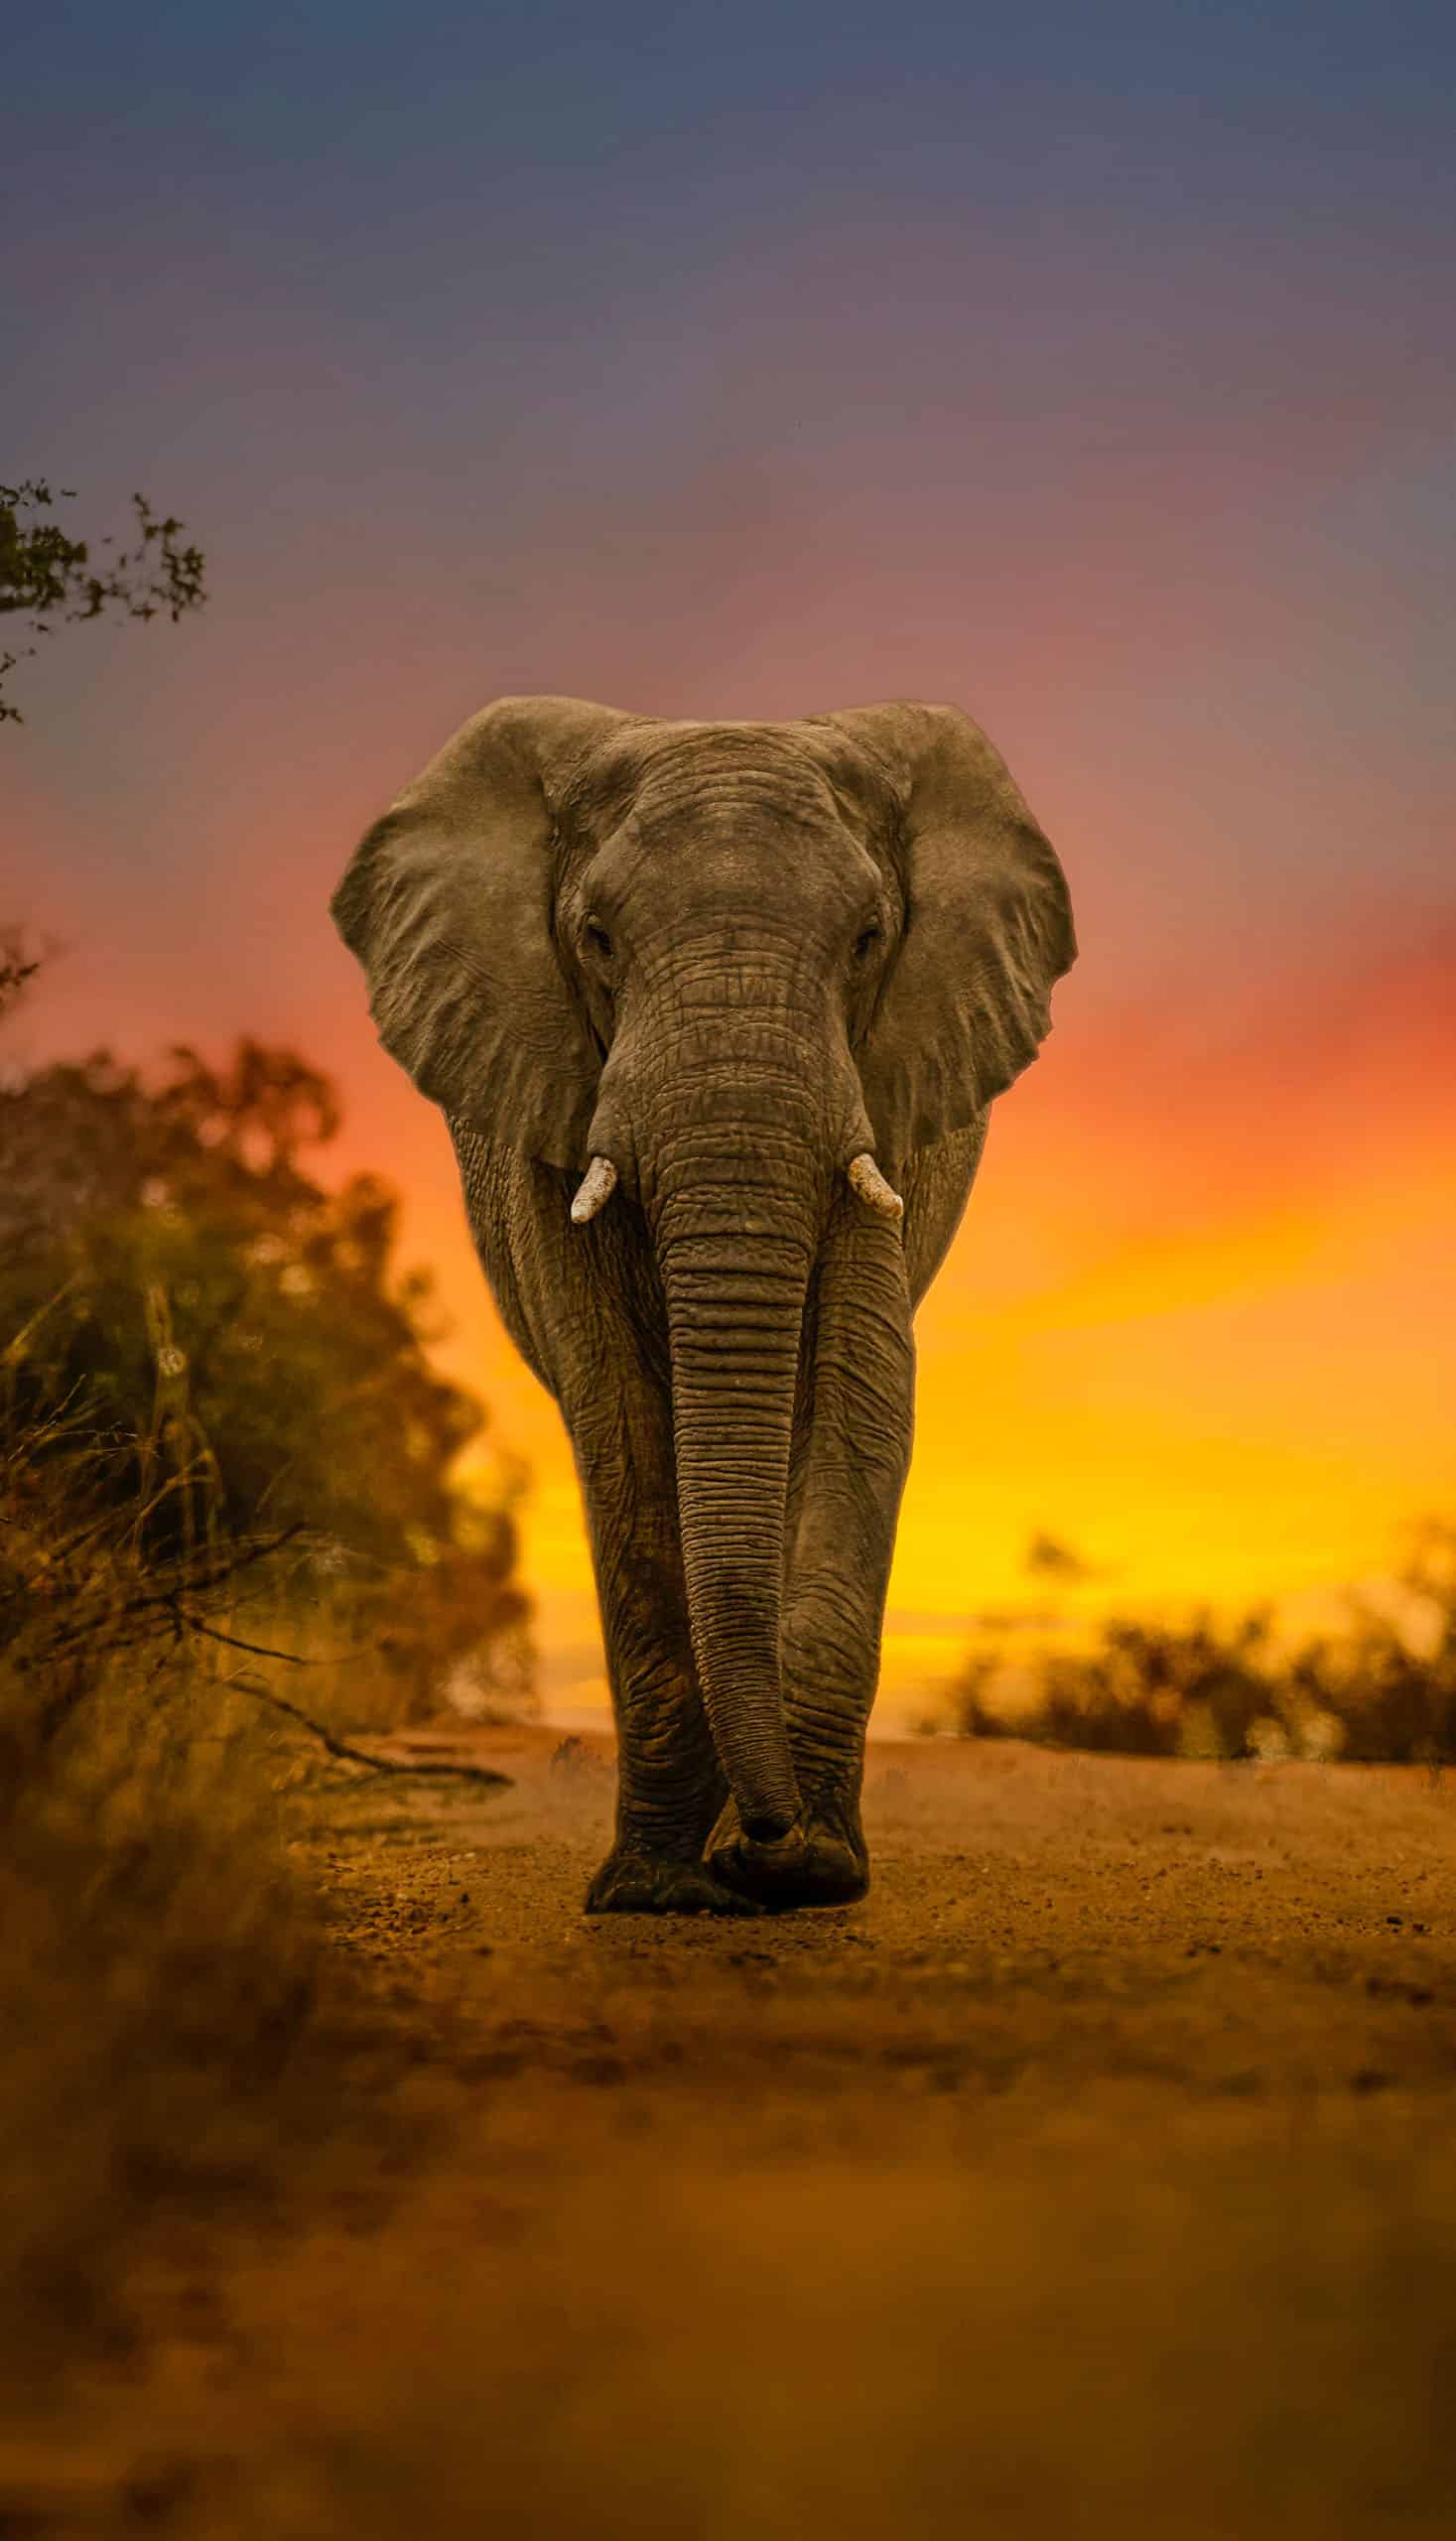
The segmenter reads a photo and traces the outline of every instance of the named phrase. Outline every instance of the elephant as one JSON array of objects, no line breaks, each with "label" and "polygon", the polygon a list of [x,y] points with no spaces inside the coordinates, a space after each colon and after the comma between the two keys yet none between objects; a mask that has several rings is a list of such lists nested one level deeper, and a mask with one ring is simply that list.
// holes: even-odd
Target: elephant
[{"label": "elephant", "polygon": [[332,919],[363,970],[381,1044],[447,1117],[474,1247],[508,1334],[565,1417],[585,1505],[617,1738],[615,1840],[587,1892],[588,1913],[751,1913],[859,1900],[870,1881],[860,1805],[865,1742],[913,1417],[913,1315],[959,1226],[983,1149],[991,1104],[1032,1060],[1050,1027],[1049,993],[1077,953],[1061,865],[989,738],[958,707],[900,701],[781,722],[667,720],[554,695],[501,698],[467,721],[360,842],[331,898]]}]

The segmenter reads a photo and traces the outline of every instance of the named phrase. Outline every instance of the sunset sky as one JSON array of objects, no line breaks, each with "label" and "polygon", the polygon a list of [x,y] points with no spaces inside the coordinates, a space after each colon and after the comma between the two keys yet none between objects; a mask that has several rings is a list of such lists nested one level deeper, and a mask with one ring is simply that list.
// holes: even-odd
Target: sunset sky
[{"label": "sunset sky", "polygon": [[11,1045],[29,1059],[108,1042],[132,1057],[248,1031],[297,1043],[337,1071],[349,1105],[339,1163],[379,1166],[405,1189],[409,1256],[434,1262],[456,1330],[448,1352],[535,1471],[525,1541],[553,1700],[596,1700],[600,1666],[569,1453],[553,1409],[502,1340],[469,1253],[444,1125],[374,1045],[358,974],[330,927],[326,899],[357,835],[462,718],[500,692],[565,691],[663,716],[786,717],[898,695],[964,704],[1001,748],[1070,873],[1082,945],[1042,1060],[996,1108],[979,1192],[920,1323],[919,1435],[892,1591],[886,1694],[908,1707],[952,1668],[974,1609],[1040,1595],[1022,1557],[1038,1527],[1081,1547],[1105,1596],[1136,1601],[1303,1590],[1380,1570],[1409,1515],[1456,1506],[1453,590],[1456,586],[1456,12],[1407,0],[976,8],[927,0],[474,6],[76,0],[7,35],[4,473],[78,487],[77,526],[122,528],[132,487],[182,515],[208,555],[210,605],[182,628],[70,630],[11,679],[26,724],[0,730],[5,819],[0,913],[65,947]]}]

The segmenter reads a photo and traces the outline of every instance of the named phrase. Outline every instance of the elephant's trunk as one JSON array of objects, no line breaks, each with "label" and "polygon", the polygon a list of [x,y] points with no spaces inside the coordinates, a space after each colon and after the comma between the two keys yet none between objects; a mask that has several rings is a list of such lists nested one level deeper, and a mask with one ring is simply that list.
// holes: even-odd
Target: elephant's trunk
[{"label": "elephant's trunk", "polygon": [[671,1355],[680,1528],[693,1643],[708,1717],[718,1754],[747,1833],[768,1836],[786,1832],[797,1816],[799,1802],[782,1705],[779,1637],[784,1526],[793,1410],[807,1268],[801,1253],[770,1238],[705,1238],[675,1246],[664,1264]]},{"label": "elephant's trunk", "polygon": [[653,1215],[663,1281],[670,1343],[679,1521],[695,1659],[712,1735],[744,1829],[759,1838],[782,1835],[796,1822],[800,1805],[781,1696],[780,1628],[786,1499],[804,1305],[822,1196],[813,1140],[785,1123],[780,1119],[758,1136],[715,1133],[710,1123],[683,1128],[660,1148]]}]

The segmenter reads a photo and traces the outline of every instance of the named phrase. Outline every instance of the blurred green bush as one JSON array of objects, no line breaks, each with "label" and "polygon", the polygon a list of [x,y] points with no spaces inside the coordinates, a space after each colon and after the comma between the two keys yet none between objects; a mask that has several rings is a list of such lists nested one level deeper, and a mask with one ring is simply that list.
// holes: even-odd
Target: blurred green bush
[{"label": "blurred green bush", "polygon": [[396,1270],[398,1198],[373,1174],[355,1174],[331,1191],[308,1168],[338,1129],[338,1098],[329,1079],[296,1054],[244,1039],[221,1068],[184,1047],[153,1077],[104,1054],[13,1074],[0,1088],[0,1449],[29,1439],[33,1466],[51,1423],[88,1431],[88,1490],[133,1513],[139,1550],[159,1561],[261,1534],[290,1540],[289,1560],[249,1586],[269,1616],[358,1661],[330,1694],[334,1714],[369,1724],[431,1711],[457,1664],[519,1701],[530,1691],[529,1601],[518,1578],[513,1490],[492,1500],[460,1484],[456,1459],[485,1419],[480,1404],[431,1366],[430,1274]]}]

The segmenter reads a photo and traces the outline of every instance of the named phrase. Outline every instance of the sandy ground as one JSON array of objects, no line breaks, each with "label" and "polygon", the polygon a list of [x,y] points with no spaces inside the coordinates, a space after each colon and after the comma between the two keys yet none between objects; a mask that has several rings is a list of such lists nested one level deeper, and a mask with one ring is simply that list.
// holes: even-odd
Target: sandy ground
[{"label": "sandy ground", "polygon": [[943,1742],[871,1749],[866,1810],[876,1883],[861,1907],[753,1922],[585,1921],[580,1899],[605,1844],[613,1782],[604,1743],[527,1731],[477,1735],[468,1748],[518,1777],[497,1797],[459,1784],[397,1785],[341,1808],[322,1845],[347,1950],[364,1961],[416,2037],[415,2133],[322,2203],[310,2228],[238,2240],[223,2275],[160,2326],[145,2377],[97,2379],[84,2452],[10,2457],[4,2535],[111,2529],[292,2535],[1368,2535],[1456,2533],[1456,1782],[1412,1771],[1144,1763]]}]

